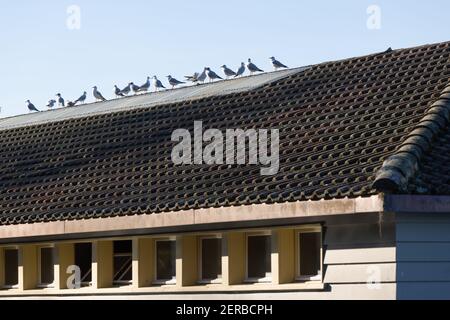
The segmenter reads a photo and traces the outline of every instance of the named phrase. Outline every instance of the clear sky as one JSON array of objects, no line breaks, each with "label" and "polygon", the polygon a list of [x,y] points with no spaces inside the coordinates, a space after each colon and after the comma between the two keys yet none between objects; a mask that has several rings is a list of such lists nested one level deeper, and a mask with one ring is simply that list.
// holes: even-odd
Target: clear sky
[{"label": "clear sky", "polygon": [[[289,66],[296,67],[383,51],[389,47],[400,48],[450,40],[450,0],[421,1],[403,0],[326,0],[303,1],[299,0],[231,0],[223,1],[201,0],[174,0],[168,1],[136,0],[121,1],[101,0],[19,0],[11,1],[1,0],[0,21],[0,87],[2,92],[0,96],[1,117],[27,113],[25,100],[30,99],[40,109],[60,91],[66,100],[75,100],[86,90],[91,101],[92,86],[96,85],[107,98],[111,97],[114,84],[124,87],[130,80],[142,85],[147,76],[157,75],[162,81],[169,74],[180,79],[208,65],[218,72],[222,63],[234,68],[251,56],[260,68],[271,69],[268,57],[273,55]],[[73,13],[66,12],[72,4],[80,9],[80,19]],[[366,10],[372,5],[378,6],[380,15]],[[68,20],[73,28],[79,24],[80,29],[68,29]]]}]

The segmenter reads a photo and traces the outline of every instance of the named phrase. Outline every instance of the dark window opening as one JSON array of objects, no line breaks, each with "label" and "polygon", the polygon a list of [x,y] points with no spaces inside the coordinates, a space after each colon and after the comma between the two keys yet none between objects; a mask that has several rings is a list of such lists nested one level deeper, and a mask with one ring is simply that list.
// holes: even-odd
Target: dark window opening
[{"label": "dark window opening", "polygon": [[271,272],[271,237],[268,235],[260,235],[256,236],[249,236],[247,240],[247,251],[248,279],[260,279],[265,278],[270,276]]},{"label": "dark window opening", "polygon": [[299,233],[299,246],[300,250],[299,254],[300,260],[300,277],[312,277],[317,276],[321,274],[321,233],[316,232],[312,233]]},{"label": "dark window opening", "polygon": [[222,263],[221,259],[222,255],[222,240],[219,238],[206,238],[201,240],[201,255],[202,259],[201,264],[201,280],[215,280],[221,278],[222,270]]},{"label": "dark window opening", "polygon": [[40,284],[43,285],[49,285],[53,284],[54,280],[54,248],[50,247],[45,247],[40,249]]},{"label": "dark window opening", "polygon": [[114,241],[114,255],[113,259],[114,267],[114,275],[113,280],[115,284],[127,284],[131,283],[132,279],[132,240],[127,240],[123,241]]},{"label": "dark window opening", "polygon": [[156,241],[156,281],[170,281],[175,279],[176,267],[176,241],[170,240],[165,241]]},{"label": "dark window opening", "polygon": [[4,254],[4,259],[5,267],[4,265],[5,286],[9,287],[13,287],[18,285],[18,250],[16,249],[5,249]]},{"label": "dark window opening", "polygon": [[75,265],[79,267],[81,272],[80,276],[81,280],[81,284],[89,284],[92,280],[92,243],[76,243],[75,246]]}]

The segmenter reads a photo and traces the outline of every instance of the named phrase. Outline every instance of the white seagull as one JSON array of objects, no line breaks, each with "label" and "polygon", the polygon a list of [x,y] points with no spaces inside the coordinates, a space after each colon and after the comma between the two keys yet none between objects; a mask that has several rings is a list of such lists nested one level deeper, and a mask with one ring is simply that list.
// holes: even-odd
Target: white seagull
[{"label": "white seagull", "polygon": [[125,88],[121,90],[121,93],[125,96],[126,96],[130,93],[131,89],[131,83],[129,83]]},{"label": "white seagull", "polygon": [[106,101],[106,100],[98,90],[96,85],[95,87],[94,85],[93,90],[94,88],[93,93],[94,97],[98,100],[105,101]]},{"label": "white seagull", "polygon": [[222,80],[224,79],[219,76],[213,71],[208,67],[206,69],[205,67],[206,73],[207,75],[210,80],[210,82],[214,81],[216,79],[222,79]]},{"label": "white seagull", "polygon": [[251,59],[248,59],[248,62],[247,67],[251,74],[253,75],[253,73],[258,72],[264,72],[264,71],[260,69],[253,63],[252,63]]},{"label": "white seagull", "polygon": [[87,97],[87,92],[84,92],[83,95],[76,100],[75,99],[74,105],[78,103],[79,103],[83,104],[85,101]]},{"label": "white seagull", "polygon": [[46,106],[51,109],[52,108],[55,106],[56,102],[56,100],[52,99],[53,100],[49,100],[48,104]]},{"label": "white seagull", "polygon": [[121,89],[116,86],[118,85],[113,86],[115,87],[115,91],[114,92],[117,98],[122,97],[124,97],[124,94],[120,91],[122,91]]},{"label": "white seagull", "polygon": [[65,102],[60,93],[59,93],[56,95],[58,99],[57,98],[58,105],[63,107],[65,106]]},{"label": "white seagull", "polygon": [[199,82],[205,83],[203,82],[206,80],[207,76],[207,68],[204,68],[203,72],[199,75],[197,79],[198,81]]},{"label": "white seagull", "polygon": [[147,79],[146,83],[145,83],[139,87],[138,93],[139,92],[147,92],[149,89],[151,84],[150,79],[150,77],[147,77]]},{"label": "white seagull", "polygon": [[174,78],[171,75],[167,76],[169,83],[172,87],[173,90],[175,87],[176,86],[186,83],[181,81],[180,81]]},{"label": "white seagull", "polygon": [[165,89],[165,88],[161,81],[155,76],[153,78],[153,82],[155,89],[156,92],[160,90],[158,89]]},{"label": "white seagull", "polygon": [[220,67],[224,70],[223,71],[227,78],[228,79],[229,77],[236,76],[236,72],[235,72],[227,67],[228,66],[224,65]]},{"label": "white seagull", "polygon": [[288,67],[279,61],[274,57],[273,57],[268,58],[272,61],[272,64],[275,70],[275,71],[281,68],[285,68],[287,69]]},{"label": "white seagull", "polygon": [[238,77],[243,75],[245,71],[246,67],[244,62],[242,62],[241,65],[237,71],[235,77]]},{"label": "white seagull", "polygon": [[36,111],[34,112],[39,112],[39,110],[29,101],[31,100],[27,100],[27,102],[26,100],[27,106],[30,112]]}]

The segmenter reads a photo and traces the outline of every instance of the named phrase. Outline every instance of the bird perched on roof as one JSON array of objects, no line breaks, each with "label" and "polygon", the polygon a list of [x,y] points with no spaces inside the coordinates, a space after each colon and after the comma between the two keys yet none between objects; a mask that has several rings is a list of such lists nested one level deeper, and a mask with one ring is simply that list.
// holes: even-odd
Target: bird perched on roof
[{"label": "bird perched on roof", "polygon": [[191,76],[185,76],[185,78],[186,80],[191,82],[193,83],[197,83],[199,80],[198,81],[199,73],[195,72],[197,73],[195,73]]},{"label": "bird perched on roof", "polygon": [[129,83],[125,88],[120,91],[121,94],[125,96],[126,96],[130,93],[131,89],[131,83]]},{"label": "bird perched on roof", "polygon": [[227,78],[228,79],[229,77],[236,76],[236,72],[235,72],[227,67],[228,66],[224,65],[220,67],[224,70],[223,71]]},{"label": "bird perched on roof", "polygon": [[31,100],[27,100],[27,102],[26,100],[27,106],[30,112],[36,111],[34,112],[39,112],[39,110],[29,101]]},{"label": "bird perched on roof", "polygon": [[250,58],[248,60],[247,68],[250,72],[252,74],[256,72],[264,72],[264,71],[260,69],[253,63],[252,62]]},{"label": "bird perched on roof", "polygon": [[185,83],[185,82],[180,81],[174,78],[170,75],[168,76],[167,76],[169,84],[173,87],[171,88],[174,89],[174,87]]},{"label": "bird perched on roof", "polygon": [[211,83],[214,80],[218,79],[222,79],[222,80],[224,79],[219,76],[213,71],[208,67],[204,70],[206,70],[206,73]]},{"label": "bird perched on roof", "polygon": [[107,101],[106,100],[98,90],[97,86],[94,86],[93,89],[93,94],[95,98],[95,99],[103,101]]},{"label": "bird perched on roof", "polygon": [[59,92],[56,96],[57,98],[58,105],[63,107],[65,106],[65,102],[60,93]]},{"label": "bird perched on roof", "polygon": [[153,82],[155,89],[156,92],[160,90],[158,89],[165,89],[165,88],[161,81],[155,76],[153,78]]},{"label": "bird perched on roof", "polygon": [[275,70],[277,70],[281,68],[288,68],[288,67],[279,61],[274,57],[272,57],[268,58],[272,61],[272,64]]},{"label": "bird perched on roof", "polygon": [[205,67],[202,73],[198,76],[197,80],[199,81],[197,82],[201,82],[204,83],[205,79],[206,81],[207,75],[207,68]]},{"label": "bird perched on roof", "polygon": [[74,107],[76,104],[76,102],[68,101],[67,103],[67,107]]},{"label": "bird perched on roof", "polygon": [[56,100],[52,99],[53,100],[49,100],[48,104],[46,106],[51,109],[52,108],[55,106],[56,102]]},{"label": "bird perched on roof", "polygon": [[140,87],[136,85],[132,82],[130,84],[131,88],[136,95],[139,91]]},{"label": "bird perched on roof", "polygon": [[150,77],[147,77],[147,81],[142,85],[139,88],[138,92],[147,92],[149,89],[151,84],[150,79]]},{"label": "bird perched on roof", "polygon": [[122,97],[124,97],[124,94],[120,91],[122,91],[121,89],[116,86],[118,85],[113,86],[115,87],[115,92],[114,92],[117,98]]},{"label": "bird perched on roof", "polygon": [[87,92],[85,91],[82,96],[80,96],[76,101],[75,99],[74,104],[75,106],[78,102],[79,103],[83,104],[85,101],[87,97]]},{"label": "bird perched on roof", "polygon": [[245,71],[246,67],[244,62],[242,62],[241,65],[237,71],[235,77],[238,77],[243,75]]}]

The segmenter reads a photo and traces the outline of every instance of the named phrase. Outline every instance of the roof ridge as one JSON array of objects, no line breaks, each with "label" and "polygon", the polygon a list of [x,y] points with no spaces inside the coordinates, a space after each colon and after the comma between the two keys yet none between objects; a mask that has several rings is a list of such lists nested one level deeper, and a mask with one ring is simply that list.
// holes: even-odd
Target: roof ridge
[{"label": "roof ridge", "polygon": [[385,161],[377,173],[372,187],[379,192],[387,193],[406,192],[408,187],[408,183],[416,174],[423,156],[432,146],[433,140],[450,125],[450,83],[449,81],[440,96],[428,109],[423,117],[399,147],[396,152]]}]

